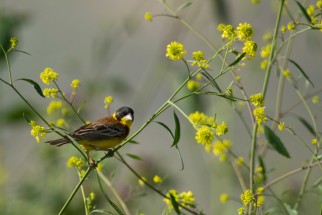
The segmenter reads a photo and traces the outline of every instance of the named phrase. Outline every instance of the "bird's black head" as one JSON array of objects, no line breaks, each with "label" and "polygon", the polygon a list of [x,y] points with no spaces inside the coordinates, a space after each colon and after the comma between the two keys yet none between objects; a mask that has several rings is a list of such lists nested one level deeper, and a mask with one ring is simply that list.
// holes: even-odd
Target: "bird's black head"
[{"label": "bird's black head", "polygon": [[115,113],[115,117],[118,121],[125,122],[122,124],[127,124],[129,125],[133,122],[134,118],[134,112],[131,108],[127,107],[122,107],[118,109],[117,109]]}]

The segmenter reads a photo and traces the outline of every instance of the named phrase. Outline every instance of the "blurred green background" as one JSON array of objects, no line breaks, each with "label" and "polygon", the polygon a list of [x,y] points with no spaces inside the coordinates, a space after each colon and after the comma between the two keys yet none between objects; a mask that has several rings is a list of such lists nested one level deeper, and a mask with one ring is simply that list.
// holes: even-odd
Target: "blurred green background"
[{"label": "blurred green background", "polygon": [[[39,75],[45,67],[52,67],[59,75],[59,85],[68,93],[70,82],[74,79],[79,79],[82,84],[77,96],[78,101],[89,100],[81,114],[86,119],[92,121],[105,115],[103,100],[105,96],[114,96],[112,111],[123,105],[131,106],[135,112],[135,122],[132,128],[132,132],[136,131],[168,98],[185,78],[186,72],[183,63],[171,62],[165,58],[165,47],[170,42],[176,40],[184,44],[190,58],[192,51],[202,50],[210,57],[211,51],[201,40],[175,19],[164,17],[153,18],[153,22],[146,22],[143,18],[145,11],[157,15],[165,10],[158,2],[149,0],[121,1],[97,0],[93,1],[75,0],[66,1],[20,0],[0,0],[0,34],[1,44],[5,45],[12,36],[16,36],[20,42],[17,48],[31,54],[16,53],[10,57],[13,78],[30,78],[40,83]],[[55,148],[43,143],[36,143],[30,132],[30,128],[22,116],[23,112],[33,119],[40,122],[13,91],[0,83],[0,214],[57,214],[78,181],[76,171],[66,167],[65,163],[70,156],[79,154],[71,147]],[[191,190],[195,195],[198,207],[208,214],[236,214],[236,209],[241,205],[237,202],[230,202],[224,205],[219,202],[219,195],[224,192],[239,199],[241,190],[230,165],[226,163],[220,163],[214,155],[206,153],[203,147],[195,143],[193,127],[181,115],[182,138],[179,144],[185,165],[184,170],[180,171],[181,165],[176,151],[170,147],[171,139],[166,131],[156,124],[152,124],[134,139],[141,143],[137,145],[129,144],[121,150],[122,154],[130,153],[139,155],[144,161],[128,160],[136,170],[151,181],[155,174],[168,178],[163,190],[174,188],[179,192]],[[255,40],[260,47],[265,44],[262,39],[264,32],[273,31],[278,1],[264,1],[258,5],[251,4],[250,0],[194,0],[191,6],[181,11],[179,15],[183,17],[218,47],[223,43],[216,29],[219,23],[230,23],[235,26],[241,22],[249,22],[255,29]],[[147,189],[139,188],[135,177],[122,165],[114,159],[104,161],[103,173],[111,177],[115,187],[126,201],[133,214],[138,210],[146,214],[161,214],[165,206],[161,197]],[[234,144],[233,151],[247,159],[250,142],[242,125],[228,103],[217,97],[190,98],[178,105],[189,114],[197,109],[209,115],[217,114],[217,119],[227,121],[230,130],[227,136]],[[322,55],[321,32],[315,30],[297,38],[293,50],[292,58],[304,68],[318,88],[321,77],[321,63]],[[310,155],[307,150],[289,135],[281,135],[292,157],[289,161],[274,152],[269,153],[267,167],[271,172],[269,179],[301,166]],[[241,73],[244,85],[249,94],[258,93],[261,89],[264,73],[260,68],[260,53]],[[305,172],[302,172],[272,187],[283,199],[292,204],[294,193],[298,192]],[[46,108],[50,100],[39,97],[31,86],[23,82],[16,85],[26,98],[34,104],[40,112],[46,115]],[[305,197],[299,214],[316,214],[319,210],[319,198],[312,192]],[[85,183],[85,189],[87,193],[94,191],[97,197],[97,208],[110,209],[98,188],[94,173]],[[277,80],[273,72],[267,99],[267,114],[274,115],[274,103]],[[68,214],[84,214],[84,208],[79,192],[68,209]],[[308,140],[312,138],[300,123],[292,117],[285,120],[296,128],[300,135]],[[298,99],[290,86],[284,90],[287,96],[283,102],[285,108]],[[172,111],[167,111],[158,119],[173,128]],[[0,78],[8,78],[5,62],[0,58]],[[232,80],[228,76],[220,80],[219,84],[224,90]],[[309,116],[303,107],[298,107],[293,112],[304,117]],[[311,183],[319,177],[321,171],[316,168],[313,172]],[[174,8],[185,1],[171,1]],[[82,122],[74,122],[73,129],[80,126]],[[282,24],[287,24],[290,20],[285,16]],[[290,10],[298,11],[295,5],[290,5]],[[47,139],[54,139],[56,135],[48,135]],[[93,153],[97,158],[103,153]],[[277,204],[273,200],[271,205]]]}]

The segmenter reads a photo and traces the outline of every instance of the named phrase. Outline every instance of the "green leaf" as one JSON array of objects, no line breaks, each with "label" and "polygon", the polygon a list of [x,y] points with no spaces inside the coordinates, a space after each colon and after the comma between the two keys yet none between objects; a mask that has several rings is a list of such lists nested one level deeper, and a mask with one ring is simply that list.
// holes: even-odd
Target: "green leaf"
[{"label": "green leaf", "polygon": [[263,158],[261,157],[263,156],[258,156],[258,160],[259,164],[262,168],[263,177],[263,181],[265,184],[267,180],[266,169]]},{"label": "green leaf", "polygon": [[315,181],[313,185],[314,188],[318,187],[321,183],[322,185],[322,177],[321,177]]},{"label": "green leaf", "polygon": [[284,202],[284,206],[288,213],[288,215],[298,215],[298,214],[297,210],[293,209],[291,206]]},{"label": "green leaf", "polygon": [[141,144],[139,142],[134,140],[131,140],[127,142],[130,142],[128,143],[135,144]]},{"label": "green leaf", "polygon": [[230,67],[235,66],[237,64],[245,57],[246,53],[247,52],[243,52],[237,59],[227,66]]},{"label": "green leaf", "polygon": [[31,121],[29,117],[24,113],[23,114],[24,119],[25,118],[28,123],[28,125]]},{"label": "green leaf", "polygon": [[309,23],[312,23],[311,17],[309,16],[306,10],[301,4],[300,2],[296,1],[297,4],[304,16]]},{"label": "green leaf", "polygon": [[316,135],[314,130],[312,126],[306,121],[307,120],[302,117],[298,116],[299,121],[305,126],[310,133],[314,136]]},{"label": "green leaf", "polygon": [[169,193],[170,195],[170,200],[173,207],[175,211],[178,215],[182,214],[181,213],[179,209],[179,206],[176,200],[175,201],[175,196],[174,198],[173,194]]},{"label": "green leaf", "polygon": [[138,156],[133,154],[127,153],[126,155],[133,159],[138,160],[142,160],[141,157]]},{"label": "green leaf", "polygon": [[182,4],[176,9],[176,13],[177,12],[191,5],[193,3],[191,2],[186,2]]},{"label": "green leaf", "polygon": [[284,156],[288,158],[290,158],[290,156],[287,150],[282,142],[278,136],[268,127],[264,125],[264,130],[265,136],[267,140],[277,152]]},{"label": "green leaf", "polygon": [[294,61],[290,59],[287,60],[292,63],[301,73],[305,78],[311,85],[312,86],[314,87],[314,85],[312,81],[310,80],[308,76],[300,66]]},{"label": "green leaf", "polygon": [[170,134],[173,139],[174,139],[174,136],[172,132],[168,126],[161,122],[157,121],[155,122],[157,123],[166,129]]},{"label": "green leaf", "polygon": [[30,79],[22,78],[20,79],[16,79],[18,80],[22,80],[27,82],[33,85],[38,94],[42,97],[45,97],[43,94],[42,90],[38,83]]},{"label": "green leaf", "polygon": [[218,91],[218,92],[222,93],[222,91],[219,86],[216,82],[214,78],[205,70],[204,70],[200,73],[215,87]]},{"label": "green leaf", "polygon": [[175,124],[175,132],[173,140],[173,144],[170,146],[172,147],[177,145],[180,139],[181,134],[180,129],[180,122],[178,117],[175,112],[174,110],[173,113]]}]

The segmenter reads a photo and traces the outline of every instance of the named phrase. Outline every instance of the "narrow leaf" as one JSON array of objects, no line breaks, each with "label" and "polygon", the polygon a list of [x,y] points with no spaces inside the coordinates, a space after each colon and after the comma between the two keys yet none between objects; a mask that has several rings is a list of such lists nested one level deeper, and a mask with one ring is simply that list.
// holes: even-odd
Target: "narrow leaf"
[{"label": "narrow leaf", "polygon": [[297,118],[298,118],[300,122],[304,125],[309,132],[314,136],[316,135],[314,130],[312,126],[311,126],[309,122],[305,121],[307,120],[302,117],[298,116]]},{"label": "narrow leaf", "polygon": [[28,125],[31,121],[29,117],[24,113],[23,114],[24,119],[25,118],[28,123]]},{"label": "narrow leaf", "polygon": [[177,145],[180,139],[180,122],[178,117],[175,112],[174,110],[173,113],[175,124],[175,132],[173,140],[173,144],[170,146],[172,147]]},{"label": "narrow leaf", "polygon": [[22,80],[27,82],[33,85],[38,94],[42,97],[45,97],[43,94],[42,90],[38,83],[30,79],[20,78],[22,79],[16,79],[18,80]]},{"label": "narrow leaf", "polygon": [[284,202],[284,206],[287,211],[289,215],[298,215],[298,214],[297,210],[293,209],[291,206]]},{"label": "narrow leaf", "polygon": [[141,144],[139,142],[134,140],[130,140],[129,143],[134,144]]},{"label": "narrow leaf", "polygon": [[157,121],[155,122],[157,123],[163,127],[169,132],[173,139],[174,139],[174,136],[172,132],[168,126],[161,122]]},{"label": "narrow leaf", "polygon": [[177,12],[191,5],[193,3],[191,2],[186,2],[182,4],[176,9],[176,13]]},{"label": "narrow leaf", "polygon": [[173,207],[176,213],[179,215],[181,214],[179,208],[177,201],[176,201],[174,196],[172,196],[174,195],[170,193],[170,200]]},{"label": "narrow leaf", "polygon": [[205,70],[204,69],[201,73],[211,84],[212,82],[212,84],[218,91],[218,92],[222,93],[222,91],[219,86],[216,82],[214,78]]},{"label": "narrow leaf", "polygon": [[302,5],[300,2],[296,1],[297,4],[304,16],[309,23],[312,23],[311,17],[309,16],[306,10]]},{"label": "narrow leaf", "polygon": [[142,160],[141,157],[138,156],[133,154],[127,153],[126,155],[133,159],[138,160]]},{"label": "narrow leaf", "polygon": [[277,152],[284,156],[288,158],[290,158],[290,156],[287,150],[284,145],[280,139],[269,127],[265,126],[264,125],[264,130],[265,136],[267,140]]},{"label": "narrow leaf", "polygon": [[308,76],[300,66],[294,61],[290,59],[288,59],[289,61],[290,62],[298,69],[305,78],[311,85],[312,86],[314,87],[314,85],[312,81],[310,80]]},{"label": "narrow leaf", "polygon": [[230,64],[227,66],[230,67],[235,66],[237,64],[245,57],[246,53],[245,51],[244,53],[243,53],[236,59],[234,60],[236,61],[234,61]]},{"label": "narrow leaf", "polygon": [[258,156],[259,165],[262,167],[263,181],[265,184],[267,180],[266,169],[263,158],[261,157],[263,156]]}]

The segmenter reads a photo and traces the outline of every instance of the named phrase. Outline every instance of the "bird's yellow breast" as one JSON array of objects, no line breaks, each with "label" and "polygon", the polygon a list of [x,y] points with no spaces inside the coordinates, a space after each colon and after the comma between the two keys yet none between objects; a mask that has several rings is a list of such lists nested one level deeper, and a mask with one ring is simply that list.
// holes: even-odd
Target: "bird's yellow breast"
[{"label": "bird's yellow breast", "polygon": [[82,140],[77,142],[84,148],[84,150],[88,151],[92,150],[101,151],[105,151],[109,149],[114,147],[122,142],[123,138],[114,138],[116,139],[104,140],[94,140],[96,141],[90,140]]}]

